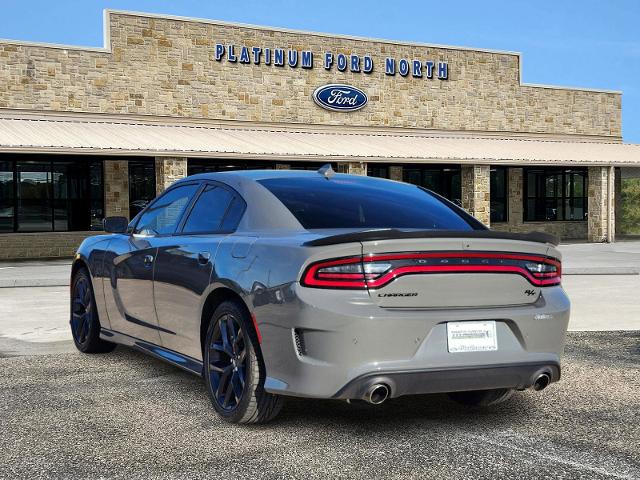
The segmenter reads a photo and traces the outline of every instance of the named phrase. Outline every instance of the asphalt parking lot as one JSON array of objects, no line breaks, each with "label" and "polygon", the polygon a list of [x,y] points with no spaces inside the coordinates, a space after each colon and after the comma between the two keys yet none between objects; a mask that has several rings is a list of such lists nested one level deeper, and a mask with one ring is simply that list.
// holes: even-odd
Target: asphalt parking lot
[{"label": "asphalt parking lot", "polygon": [[0,358],[0,478],[285,478],[640,478],[640,332],[591,332],[569,334],[562,381],[537,394],[531,391],[519,392],[510,402],[484,410],[471,410],[458,406],[443,396],[424,396],[395,399],[377,407],[333,401],[290,400],[280,417],[267,426],[245,427],[226,424],[213,415],[201,379],[122,347],[109,354],[94,356],[73,353]]},{"label": "asphalt parking lot", "polygon": [[640,303],[636,300],[640,281],[640,241],[609,245],[579,244],[562,246],[565,274],[562,283],[572,299],[572,316],[561,382],[540,393],[529,391],[518,393],[510,402],[483,410],[467,409],[449,401],[444,395],[399,398],[377,407],[340,402],[291,399],[274,423],[256,427],[229,426],[217,418],[210,406],[201,379],[121,346],[111,354],[91,356],[76,352],[70,339],[68,324],[68,260],[0,264],[0,478],[284,478],[622,478],[640,478]]}]

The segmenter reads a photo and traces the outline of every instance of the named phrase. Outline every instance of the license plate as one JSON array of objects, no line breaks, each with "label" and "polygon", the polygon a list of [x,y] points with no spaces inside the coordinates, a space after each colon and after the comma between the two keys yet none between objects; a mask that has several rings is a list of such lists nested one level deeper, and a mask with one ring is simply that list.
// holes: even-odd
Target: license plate
[{"label": "license plate", "polygon": [[448,351],[453,353],[456,352],[466,352],[493,351],[497,350],[496,321],[470,321],[468,322],[447,322]]}]

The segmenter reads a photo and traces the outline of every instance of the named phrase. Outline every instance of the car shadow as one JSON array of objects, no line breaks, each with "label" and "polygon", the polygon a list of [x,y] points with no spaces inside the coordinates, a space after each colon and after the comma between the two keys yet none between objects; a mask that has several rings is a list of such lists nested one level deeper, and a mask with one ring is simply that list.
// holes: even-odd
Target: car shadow
[{"label": "car shadow", "polygon": [[[449,399],[446,394],[415,395],[392,398],[380,405],[372,405],[360,400],[348,402],[340,400],[285,397],[285,404],[280,414],[268,424],[268,428],[287,428],[304,424],[306,428],[317,424],[325,427],[332,424],[337,426],[376,432],[395,431],[404,424],[408,427],[415,427],[417,423],[427,426],[446,421],[450,426],[463,425],[468,426],[472,424],[485,425],[489,422],[496,427],[507,427],[515,422],[518,423],[535,414],[536,408],[535,394],[526,391],[515,393],[513,397],[503,404],[480,408],[462,406]],[[142,374],[140,382],[147,382],[154,379],[158,381],[180,383],[192,393],[195,386],[202,389],[202,402],[215,418],[215,414],[209,403],[204,384],[198,377],[186,371],[132,349],[120,346],[111,355],[118,357],[120,362],[128,362]],[[194,401],[191,396],[188,401]]]}]

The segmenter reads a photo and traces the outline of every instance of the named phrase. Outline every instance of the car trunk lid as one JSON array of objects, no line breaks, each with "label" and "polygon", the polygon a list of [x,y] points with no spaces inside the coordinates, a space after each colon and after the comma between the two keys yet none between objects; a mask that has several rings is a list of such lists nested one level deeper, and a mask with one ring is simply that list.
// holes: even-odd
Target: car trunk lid
[{"label": "car trunk lid", "polygon": [[[547,242],[524,240],[507,235],[501,239],[499,235],[481,236],[473,235],[465,236],[463,232],[458,235],[430,238],[388,238],[361,242],[363,250],[363,270],[368,273],[367,285],[371,298],[382,308],[447,308],[488,307],[530,304],[536,302],[543,286],[559,283],[560,274],[559,253]],[[556,270],[557,275],[547,271]]]}]

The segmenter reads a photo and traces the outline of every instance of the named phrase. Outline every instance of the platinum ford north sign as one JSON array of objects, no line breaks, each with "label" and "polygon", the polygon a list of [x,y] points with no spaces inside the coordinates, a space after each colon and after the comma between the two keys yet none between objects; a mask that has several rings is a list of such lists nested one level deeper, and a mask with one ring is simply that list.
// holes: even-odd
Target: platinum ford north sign
[{"label": "platinum ford north sign", "polygon": [[[320,63],[325,70],[331,70],[335,69],[340,72],[348,72],[371,74],[375,68],[374,58],[370,55],[336,54],[330,51],[321,52],[321,62],[314,62],[314,51],[240,45],[216,43],[214,53],[214,57],[217,62],[228,62],[232,64],[246,64],[292,68],[313,69],[315,64]],[[447,80],[449,76],[448,62],[442,61],[435,61],[431,59],[402,58],[386,57],[384,61],[384,71],[386,75],[430,79]]]},{"label": "platinum ford north sign", "polygon": [[328,110],[337,111],[354,111],[362,108],[367,104],[368,98],[366,94],[361,90],[352,86],[340,84],[330,84],[319,87],[314,91],[313,96],[314,101],[320,106]]}]

